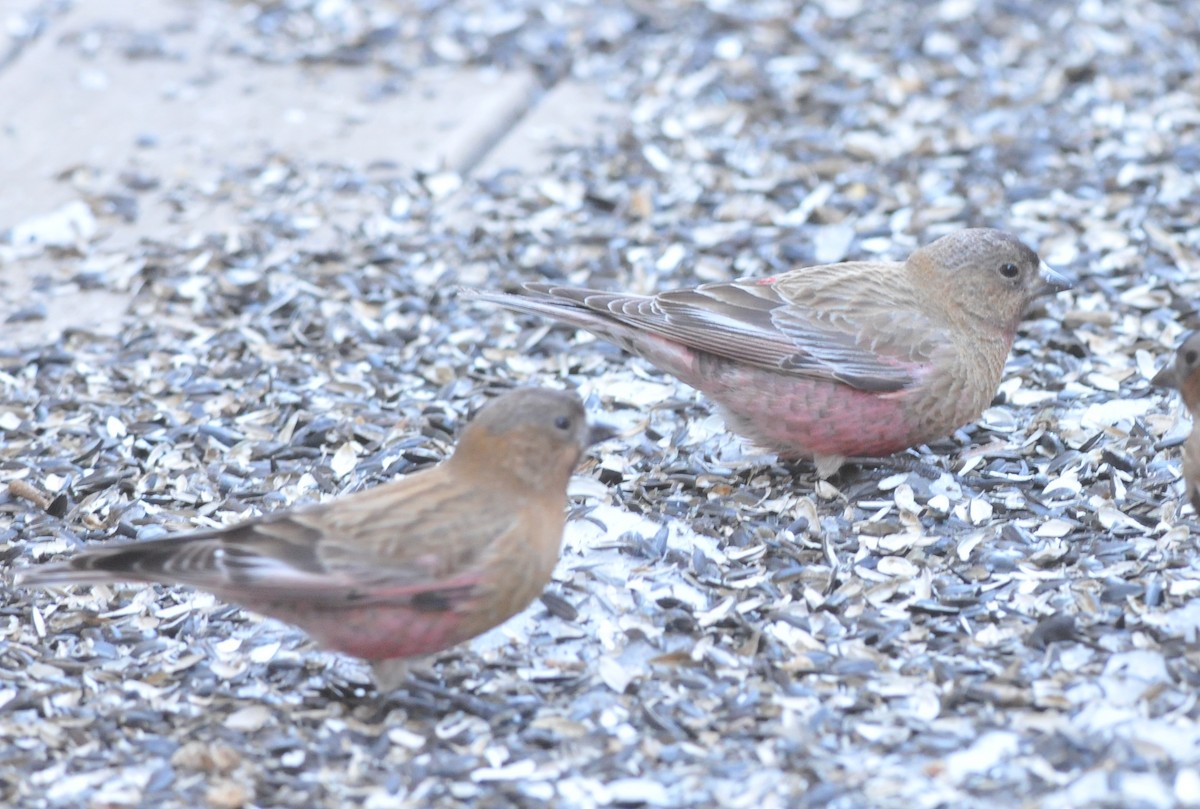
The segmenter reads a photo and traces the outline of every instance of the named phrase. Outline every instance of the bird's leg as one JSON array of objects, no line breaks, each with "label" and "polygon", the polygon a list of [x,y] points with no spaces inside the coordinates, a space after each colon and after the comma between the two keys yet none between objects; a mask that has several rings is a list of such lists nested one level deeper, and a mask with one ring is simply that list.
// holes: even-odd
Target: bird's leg
[{"label": "bird's leg", "polygon": [[406,683],[411,668],[416,661],[410,658],[395,658],[390,659],[370,661],[374,681],[380,693],[389,693],[396,690]]}]

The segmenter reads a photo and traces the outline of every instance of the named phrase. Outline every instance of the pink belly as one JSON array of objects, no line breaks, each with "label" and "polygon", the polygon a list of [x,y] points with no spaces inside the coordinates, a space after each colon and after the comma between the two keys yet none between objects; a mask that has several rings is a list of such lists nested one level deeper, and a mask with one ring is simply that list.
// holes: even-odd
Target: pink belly
[{"label": "pink belly", "polygon": [[725,364],[721,372],[705,380],[701,389],[720,405],[732,429],[764,447],[787,457],[836,456],[882,456],[932,440],[950,432],[963,422],[941,426],[913,416],[905,410],[915,392],[905,391],[883,394],[860,391],[843,384],[809,379],[729,364]]},{"label": "pink belly", "polygon": [[[466,614],[455,611],[420,611],[394,606],[335,607],[330,605],[311,605],[254,603],[243,599],[241,603],[247,608],[300,627],[324,647],[368,660],[423,656],[447,649],[491,627],[480,628],[476,619],[469,628]],[[497,616],[496,625],[508,616]]]}]

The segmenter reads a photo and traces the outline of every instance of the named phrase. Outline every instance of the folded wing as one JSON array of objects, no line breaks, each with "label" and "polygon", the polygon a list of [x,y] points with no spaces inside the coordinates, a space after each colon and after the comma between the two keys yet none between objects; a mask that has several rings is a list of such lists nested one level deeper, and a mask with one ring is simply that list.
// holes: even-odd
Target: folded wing
[{"label": "folded wing", "polygon": [[882,393],[901,390],[916,383],[928,369],[936,352],[944,345],[943,331],[924,314],[898,273],[880,272],[880,264],[849,263],[793,272],[775,279],[746,279],[645,296],[632,296],[544,284],[526,284],[526,296],[485,294],[481,296],[518,310],[542,314],[597,331],[597,318],[662,337],[715,356],[784,373],[841,382],[861,390]]},{"label": "folded wing", "polygon": [[447,526],[446,520],[462,520],[453,498],[480,494],[460,487],[437,487],[437,475],[424,475],[380,487],[330,503],[268,515],[227,528],[144,542],[122,543],[83,551],[66,562],[43,565],[23,572],[21,580],[25,584],[56,585],[120,581],[160,582],[191,585],[237,602],[271,602],[408,604],[418,609],[446,609],[473,597],[475,588],[483,582],[487,556],[515,526],[504,518]]}]

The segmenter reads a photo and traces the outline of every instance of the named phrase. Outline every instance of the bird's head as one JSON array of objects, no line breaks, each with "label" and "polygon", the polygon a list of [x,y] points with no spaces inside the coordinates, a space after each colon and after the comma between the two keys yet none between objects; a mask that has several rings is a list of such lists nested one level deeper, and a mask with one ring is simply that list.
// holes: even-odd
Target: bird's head
[{"label": "bird's head", "polygon": [[487,404],[465,429],[453,457],[456,464],[467,464],[495,475],[540,488],[563,490],[586,447],[612,435],[607,428],[589,425],[582,402],[576,394],[540,388],[521,388],[504,394]]},{"label": "bird's head", "polygon": [[951,315],[960,312],[999,329],[1011,338],[1030,302],[1039,296],[1061,292],[1071,287],[1069,280],[1043,263],[1035,252],[1011,234],[996,229],[974,228],[959,231],[937,240],[913,253],[908,260],[911,269],[932,298],[931,303],[942,306]]},{"label": "bird's head", "polygon": [[1178,348],[1173,362],[1164,368],[1152,379],[1152,384],[1179,390],[1189,410],[1194,412],[1200,408],[1200,330],[1188,334]]}]

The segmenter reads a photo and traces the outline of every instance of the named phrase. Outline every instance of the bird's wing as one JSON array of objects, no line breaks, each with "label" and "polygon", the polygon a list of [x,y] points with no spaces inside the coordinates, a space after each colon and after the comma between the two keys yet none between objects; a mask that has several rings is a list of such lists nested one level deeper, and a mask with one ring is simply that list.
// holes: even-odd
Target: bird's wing
[{"label": "bird's wing", "polygon": [[[489,508],[480,489],[449,485],[437,469],[328,503],[266,515],[228,528],[145,542],[123,543],[81,552],[68,561],[30,569],[22,578],[25,583],[50,585],[110,581],[169,582],[199,587],[235,601],[371,602],[406,603],[430,608],[467,599],[486,574],[485,558],[493,545],[515,529],[517,517],[513,509]],[[487,519],[470,519],[473,513],[487,514]]]},{"label": "bird's wing", "polygon": [[913,290],[905,285],[900,272],[880,272],[878,264],[858,262],[793,271],[777,278],[736,280],[646,296],[629,296],[535,284],[525,286],[530,291],[602,313],[622,324],[672,340],[695,350],[784,373],[839,381],[857,388],[875,392],[899,391],[921,378],[942,341],[940,329],[923,314]]}]

